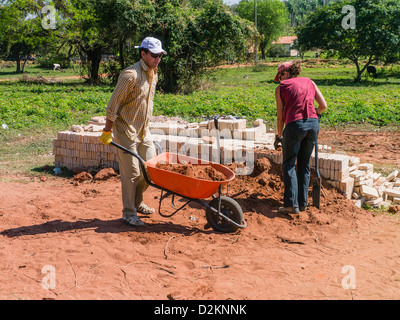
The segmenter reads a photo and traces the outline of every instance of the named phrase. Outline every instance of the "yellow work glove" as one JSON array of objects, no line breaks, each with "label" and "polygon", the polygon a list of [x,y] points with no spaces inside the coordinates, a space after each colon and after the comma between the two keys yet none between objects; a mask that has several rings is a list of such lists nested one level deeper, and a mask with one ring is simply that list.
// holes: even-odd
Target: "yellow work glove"
[{"label": "yellow work glove", "polygon": [[110,131],[104,131],[103,129],[103,132],[100,138],[100,140],[103,144],[108,145],[112,142],[112,132]]}]

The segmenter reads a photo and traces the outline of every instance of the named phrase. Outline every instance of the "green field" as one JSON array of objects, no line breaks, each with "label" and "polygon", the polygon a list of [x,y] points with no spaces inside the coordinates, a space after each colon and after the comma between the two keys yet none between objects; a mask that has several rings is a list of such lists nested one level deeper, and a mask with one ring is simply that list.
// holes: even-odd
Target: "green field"
[{"label": "green field", "polygon": [[[12,81],[0,81],[0,125],[5,124],[10,128],[6,131],[0,126],[0,172],[14,171],[34,172],[43,164],[52,164],[52,140],[58,131],[68,129],[74,124],[86,124],[91,117],[105,114],[105,108],[114,88],[110,84],[97,85],[86,85],[82,79],[71,79],[53,83],[37,83],[33,81],[18,81],[22,75],[13,75],[8,69],[0,69],[0,80],[12,78]],[[313,79],[319,87],[326,99],[328,106],[321,125],[327,127],[356,125],[361,129],[367,125],[400,130],[400,65],[378,67],[379,78],[365,77],[362,83],[356,84],[352,81],[355,75],[355,68],[352,64],[335,60],[319,62],[309,60],[304,63],[302,75]],[[268,63],[262,62],[256,67],[237,67],[226,69],[219,69],[203,82],[202,89],[189,95],[178,95],[157,93],[154,102],[154,115],[180,116],[190,121],[199,121],[204,117],[216,115],[230,115],[246,117],[249,121],[262,117],[270,128],[275,128],[275,105],[274,90],[277,84],[272,81],[275,75],[277,63]],[[71,70],[62,73],[49,70],[41,70],[35,66],[27,68],[31,80],[40,75],[44,77],[54,77],[78,75]]]}]

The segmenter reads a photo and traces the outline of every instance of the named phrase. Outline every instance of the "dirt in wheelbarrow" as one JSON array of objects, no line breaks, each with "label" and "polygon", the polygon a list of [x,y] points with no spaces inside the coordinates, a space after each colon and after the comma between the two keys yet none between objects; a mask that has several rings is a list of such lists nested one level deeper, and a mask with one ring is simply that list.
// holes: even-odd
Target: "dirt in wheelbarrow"
[{"label": "dirt in wheelbarrow", "polygon": [[[219,233],[206,226],[205,207],[192,202],[170,218],[162,217],[156,213],[149,216],[138,214],[146,225],[137,229],[121,222],[121,189],[118,175],[111,174],[108,178],[83,180],[54,176],[44,170],[42,177],[30,177],[18,175],[3,175],[0,184],[0,243],[1,275],[0,298],[4,300],[23,299],[140,299],[154,300],[181,299],[263,299],[399,299],[400,224],[397,216],[359,209],[337,192],[325,185],[322,189],[321,210],[311,207],[298,215],[282,215],[277,212],[283,197],[283,186],[279,167],[274,167],[266,158],[257,162],[251,174],[239,175],[228,185],[229,196],[235,199],[241,207],[248,226],[233,233]],[[158,209],[160,191],[150,186],[143,196],[147,204]],[[172,213],[169,198],[163,201],[162,213]],[[186,202],[175,198],[175,208]]]},{"label": "dirt in wheelbarrow", "polygon": [[159,169],[165,170],[177,173],[182,175],[189,176],[193,178],[204,180],[215,181],[222,181],[226,180],[226,176],[222,172],[217,170],[210,165],[192,164],[179,164],[181,163],[173,164],[169,164],[157,163],[156,167]]}]

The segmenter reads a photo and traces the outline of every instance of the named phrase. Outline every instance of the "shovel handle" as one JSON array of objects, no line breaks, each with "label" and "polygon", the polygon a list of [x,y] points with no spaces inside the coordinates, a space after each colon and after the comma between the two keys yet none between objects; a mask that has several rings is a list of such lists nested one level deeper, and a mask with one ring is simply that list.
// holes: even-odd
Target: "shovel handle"
[{"label": "shovel handle", "polygon": [[218,116],[214,116],[214,122],[216,130],[217,138],[217,145],[219,157],[219,163],[222,164],[222,159],[220,145],[220,136],[219,129]]},{"label": "shovel handle", "polygon": [[318,180],[319,179],[320,179],[319,167],[318,160],[318,138],[317,141],[315,143],[315,168]]},{"label": "shovel handle", "polygon": [[319,172],[318,159],[318,141],[319,140],[315,141],[315,171],[317,174],[318,181],[320,178]]}]

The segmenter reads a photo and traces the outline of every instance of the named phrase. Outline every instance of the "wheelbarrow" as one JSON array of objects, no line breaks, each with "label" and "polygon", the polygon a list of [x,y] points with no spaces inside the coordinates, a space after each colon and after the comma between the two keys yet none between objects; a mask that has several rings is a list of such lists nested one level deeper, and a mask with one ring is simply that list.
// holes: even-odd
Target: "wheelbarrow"
[{"label": "wheelbarrow", "polygon": [[[161,190],[158,212],[162,217],[171,217],[191,202],[195,202],[206,207],[206,218],[209,225],[216,231],[228,233],[234,232],[239,228],[245,228],[247,225],[243,218],[243,213],[239,204],[231,197],[222,195],[222,188],[235,178],[235,173],[228,168],[220,164],[199,159],[175,153],[162,153],[151,159],[145,162],[139,155],[118,144],[113,141],[111,144],[135,157],[139,160],[141,170],[145,180],[150,186]],[[225,175],[226,180],[222,181],[212,181],[195,178],[183,175],[178,173],[157,168],[157,163],[170,163],[175,164],[180,163],[185,164],[189,163],[193,165],[206,164],[221,172]],[[178,208],[171,214],[165,214],[161,212],[162,201],[170,196],[172,197],[171,204],[175,209],[174,199],[176,195],[188,201]],[[206,202],[206,199],[212,197],[211,202]]]}]

